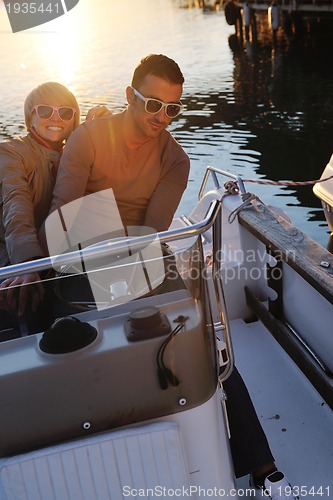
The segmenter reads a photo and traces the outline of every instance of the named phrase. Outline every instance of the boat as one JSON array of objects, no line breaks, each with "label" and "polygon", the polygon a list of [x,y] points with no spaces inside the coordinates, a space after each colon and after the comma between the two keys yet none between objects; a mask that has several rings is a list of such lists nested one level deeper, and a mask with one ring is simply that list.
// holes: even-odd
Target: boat
[{"label": "boat", "polygon": [[[210,165],[206,171],[195,206],[188,215],[175,218],[169,230],[159,233],[116,234],[97,242],[93,238],[82,246],[77,228],[83,220],[94,230],[86,210],[77,218],[77,206],[62,210],[62,222],[56,212],[49,225],[53,232],[58,226],[54,244],[61,252],[51,257],[0,269],[1,278],[50,269],[55,269],[61,297],[77,309],[76,313],[58,318],[48,329],[28,335],[25,329],[17,336],[2,332],[0,375],[1,424],[0,499],[59,500],[173,497],[188,498],[254,496],[246,477],[236,480],[230,450],[230,434],[224,385],[236,364],[248,388],[279,468],[286,473],[296,495],[328,499],[333,491],[332,467],[333,463],[333,336],[333,255],[294,226],[286,217],[247,190],[242,178]],[[69,292],[66,282],[77,275],[93,281],[95,304]]]},{"label": "boat", "polygon": [[321,200],[326,220],[328,224],[330,231],[333,232],[333,154],[330,159],[323,172],[319,182],[315,183],[313,189],[314,194]]}]

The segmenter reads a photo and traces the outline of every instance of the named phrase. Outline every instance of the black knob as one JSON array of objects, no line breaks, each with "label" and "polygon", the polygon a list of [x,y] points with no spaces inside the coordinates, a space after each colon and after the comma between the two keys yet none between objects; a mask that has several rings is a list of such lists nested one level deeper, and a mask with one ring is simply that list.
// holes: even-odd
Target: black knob
[{"label": "black knob", "polygon": [[72,317],[65,317],[55,321],[49,329],[45,331],[39,344],[40,349],[44,352],[52,354],[60,354],[72,352],[80,349],[92,343],[97,338],[97,330],[88,323],[84,323],[77,319]]}]

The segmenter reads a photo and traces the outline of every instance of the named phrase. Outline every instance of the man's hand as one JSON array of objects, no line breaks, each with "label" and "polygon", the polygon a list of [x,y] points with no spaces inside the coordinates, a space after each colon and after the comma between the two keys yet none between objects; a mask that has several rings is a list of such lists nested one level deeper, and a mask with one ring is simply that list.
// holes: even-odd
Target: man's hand
[{"label": "man's hand", "polygon": [[36,272],[20,276],[6,279],[0,284],[0,309],[16,314],[19,316],[23,316],[25,312],[27,304],[28,303],[31,308],[31,312],[35,312],[44,295],[45,291],[42,283],[39,274]]},{"label": "man's hand", "polygon": [[101,106],[96,106],[90,109],[87,114],[86,116],[86,120],[91,120],[97,118],[111,116],[112,114],[112,112],[105,106],[99,105]]}]

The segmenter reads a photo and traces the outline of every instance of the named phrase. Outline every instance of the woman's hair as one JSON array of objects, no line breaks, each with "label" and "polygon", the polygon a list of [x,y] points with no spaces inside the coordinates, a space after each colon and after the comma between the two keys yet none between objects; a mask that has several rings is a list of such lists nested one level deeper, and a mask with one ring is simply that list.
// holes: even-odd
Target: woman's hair
[{"label": "woman's hair", "polygon": [[141,60],[141,61],[134,71],[131,86],[138,89],[142,83],[145,77],[149,74],[163,78],[174,84],[184,84],[184,77],[177,63],[173,60],[162,54],[150,54]]},{"label": "woman's hair", "polygon": [[31,125],[32,111],[34,106],[40,104],[48,104],[56,102],[60,106],[68,106],[76,109],[73,126],[74,130],[79,125],[80,121],[80,108],[74,95],[62,84],[54,82],[48,82],[40,85],[31,91],[28,95],[25,100],[24,106],[25,122],[27,130],[29,131]]}]

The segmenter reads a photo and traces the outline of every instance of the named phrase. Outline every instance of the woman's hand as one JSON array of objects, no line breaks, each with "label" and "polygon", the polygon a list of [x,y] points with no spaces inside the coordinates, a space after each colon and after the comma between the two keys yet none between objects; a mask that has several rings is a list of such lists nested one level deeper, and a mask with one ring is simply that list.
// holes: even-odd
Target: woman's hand
[{"label": "woman's hand", "polygon": [[111,116],[113,113],[105,106],[99,105],[101,106],[96,106],[90,109],[87,114],[86,116],[86,120],[91,120],[97,118]]},{"label": "woman's hand", "polygon": [[31,308],[31,312],[35,312],[38,306],[42,300],[45,292],[44,287],[41,281],[39,274],[37,272],[6,279],[0,284],[0,309],[16,314],[19,316],[23,316],[25,312],[28,303]]}]

